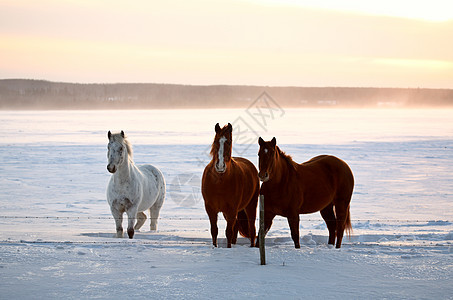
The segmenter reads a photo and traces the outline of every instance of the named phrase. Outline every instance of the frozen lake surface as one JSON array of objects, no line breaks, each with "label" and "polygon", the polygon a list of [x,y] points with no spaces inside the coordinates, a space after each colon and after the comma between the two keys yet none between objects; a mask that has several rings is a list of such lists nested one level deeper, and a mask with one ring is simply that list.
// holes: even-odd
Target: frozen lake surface
[{"label": "frozen lake surface", "polygon": [[[453,273],[453,110],[343,109],[278,109],[270,110],[168,110],[146,111],[0,111],[0,154],[0,250],[1,298],[122,298],[126,297],[245,298],[334,298],[451,299],[453,294],[451,280]],[[344,239],[342,250],[330,249],[327,245],[327,229],[319,213],[301,216],[301,249],[294,249],[286,219],[277,218],[266,239],[268,266],[260,266],[258,250],[249,248],[244,238],[232,249],[226,249],[224,238],[225,220],[219,219],[220,248],[211,248],[209,225],[200,190],[201,173],[209,160],[207,154],[214,135],[214,126],[218,121],[221,125],[231,122],[235,128],[233,154],[246,157],[257,165],[258,135],[269,141],[275,135],[280,148],[300,163],[320,154],[332,154],[345,160],[354,172],[356,184],[351,204],[353,235],[350,240]],[[162,169],[167,181],[167,198],[161,212],[158,232],[149,232],[148,222],[133,240],[113,238],[115,227],[104,194],[110,175],[106,169],[107,130],[126,132],[134,148],[135,164],[151,163]]]}]

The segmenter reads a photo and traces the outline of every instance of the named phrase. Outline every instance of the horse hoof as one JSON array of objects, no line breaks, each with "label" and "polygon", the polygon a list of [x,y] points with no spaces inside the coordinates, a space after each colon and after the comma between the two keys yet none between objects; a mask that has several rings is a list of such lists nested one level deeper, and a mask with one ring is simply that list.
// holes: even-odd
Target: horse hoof
[{"label": "horse hoof", "polygon": [[128,232],[129,239],[132,239],[134,235],[134,230],[133,229],[129,229]]}]

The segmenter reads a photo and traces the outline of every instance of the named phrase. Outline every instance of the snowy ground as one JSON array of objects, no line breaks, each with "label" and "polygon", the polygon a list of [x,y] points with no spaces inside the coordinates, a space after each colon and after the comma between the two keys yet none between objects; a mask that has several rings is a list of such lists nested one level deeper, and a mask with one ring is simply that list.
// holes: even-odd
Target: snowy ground
[{"label": "snowy ground", "polygon": [[[0,112],[0,127],[3,135],[0,146],[0,299],[115,298],[213,298],[250,298],[359,299],[453,299],[453,174],[453,111],[437,110],[418,111],[390,110],[328,110],[287,110],[283,116],[270,118],[266,128],[255,126],[256,131],[266,139],[276,136],[281,148],[300,162],[322,153],[337,155],[349,163],[357,180],[351,206],[353,237],[344,240],[341,250],[331,249],[326,245],[327,230],[319,214],[301,216],[301,249],[294,249],[286,219],[276,219],[266,239],[267,266],[259,266],[259,252],[242,239],[231,249],[225,248],[224,234],[225,222],[219,218],[220,248],[211,248],[209,225],[200,192],[200,179],[215,123],[234,122],[239,117],[252,124],[242,110],[131,112]],[[146,225],[132,240],[113,238],[114,226],[104,195],[109,174],[106,170],[107,130],[125,130],[133,145],[136,164],[152,163],[162,170],[167,180],[167,200],[161,212],[158,232],[149,232]],[[256,164],[257,145],[237,149]]]}]

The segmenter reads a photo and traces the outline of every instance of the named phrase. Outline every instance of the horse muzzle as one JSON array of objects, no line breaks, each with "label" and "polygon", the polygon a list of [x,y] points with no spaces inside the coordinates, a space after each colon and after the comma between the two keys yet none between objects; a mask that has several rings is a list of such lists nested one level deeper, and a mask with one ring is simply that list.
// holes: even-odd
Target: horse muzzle
[{"label": "horse muzzle", "polygon": [[111,164],[107,165],[107,169],[111,174],[112,172],[112,174],[116,172],[116,168],[115,165],[109,165]]},{"label": "horse muzzle", "polygon": [[265,172],[263,176],[263,174],[259,174],[259,179],[263,182],[267,182],[269,180],[269,176],[268,172]]},{"label": "horse muzzle", "polygon": [[216,172],[222,174],[226,172],[226,167],[222,168],[220,168],[216,166],[215,168]]},{"label": "horse muzzle", "polygon": [[225,163],[221,164],[223,163],[216,162],[214,167],[217,173],[218,173],[222,174],[226,172],[226,169],[227,167]]}]

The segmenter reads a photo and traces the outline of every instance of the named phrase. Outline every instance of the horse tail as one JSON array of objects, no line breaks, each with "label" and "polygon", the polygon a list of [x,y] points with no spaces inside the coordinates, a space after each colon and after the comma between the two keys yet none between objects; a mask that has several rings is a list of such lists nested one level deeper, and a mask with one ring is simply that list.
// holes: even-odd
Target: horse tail
[{"label": "horse tail", "polygon": [[248,224],[248,219],[244,209],[238,212],[237,219],[238,228],[240,235],[246,238],[250,238],[250,234]]},{"label": "horse tail", "polygon": [[347,215],[345,223],[345,231],[348,236],[349,240],[351,238],[352,230],[353,232],[352,228],[350,216],[350,209],[348,205],[347,211]]}]

